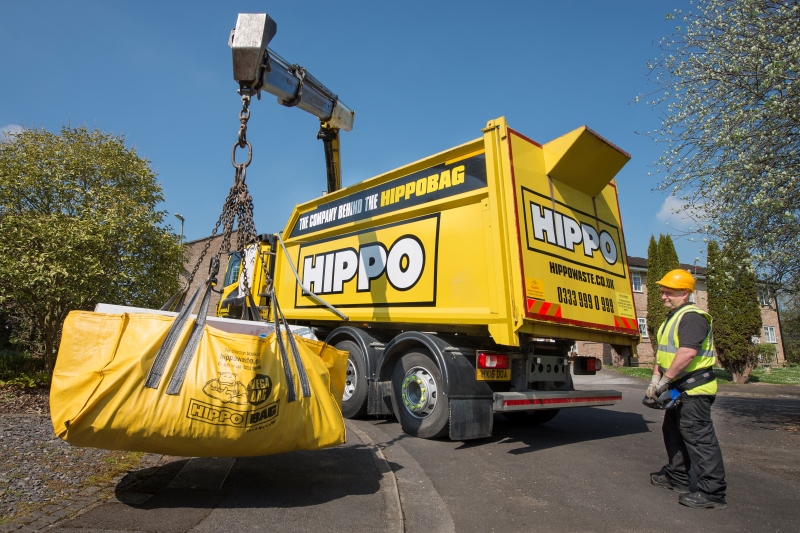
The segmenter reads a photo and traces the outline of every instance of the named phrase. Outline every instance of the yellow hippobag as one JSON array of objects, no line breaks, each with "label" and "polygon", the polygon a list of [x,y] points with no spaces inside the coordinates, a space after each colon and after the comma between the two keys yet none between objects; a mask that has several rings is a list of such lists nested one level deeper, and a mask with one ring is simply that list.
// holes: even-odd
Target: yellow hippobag
[{"label": "yellow hippobag", "polygon": [[74,311],[66,319],[51,388],[51,417],[56,435],[73,445],[184,456],[206,456],[227,457],[264,455],[299,450],[312,450],[341,444],[346,440],[341,404],[348,354],[317,341],[299,337],[277,322],[269,334],[247,335],[221,331],[205,324],[205,308],[193,324],[187,312],[191,305],[177,317],[151,313],[105,313]]}]

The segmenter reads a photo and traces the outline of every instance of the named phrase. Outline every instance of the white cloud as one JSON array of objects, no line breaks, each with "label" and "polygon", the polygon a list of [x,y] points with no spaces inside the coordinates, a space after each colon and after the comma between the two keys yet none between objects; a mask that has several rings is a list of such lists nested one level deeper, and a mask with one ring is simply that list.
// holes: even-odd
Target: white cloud
[{"label": "white cloud", "polygon": [[15,124],[12,124],[4,126],[0,129],[0,142],[4,141],[11,136],[21,133],[23,131],[23,127]]},{"label": "white cloud", "polygon": [[658,220],[678,230],[687,230],[696,224],[693,220],[684,214],[683,206],[685,202],[674,196],[668,196],[662,205],[656,216]]}]

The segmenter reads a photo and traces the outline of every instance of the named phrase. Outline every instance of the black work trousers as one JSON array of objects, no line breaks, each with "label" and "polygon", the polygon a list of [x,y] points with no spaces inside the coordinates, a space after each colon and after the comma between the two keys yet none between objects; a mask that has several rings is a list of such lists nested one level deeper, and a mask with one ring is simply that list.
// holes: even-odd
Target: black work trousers
[{"label": "black work trousers", "polygon": [[674,408],[666,410],[662,430],[669,461],[663,470],[665,474],[673,483],[690,486],[690,471],[694,470],[697,480],[697,490],[703,493],[712,500],[724,500],[726,492],[726,482],[722,455],[711,417],[711,408],[716,396],[691,396],[684,393],[681,397],[681,404]]}]

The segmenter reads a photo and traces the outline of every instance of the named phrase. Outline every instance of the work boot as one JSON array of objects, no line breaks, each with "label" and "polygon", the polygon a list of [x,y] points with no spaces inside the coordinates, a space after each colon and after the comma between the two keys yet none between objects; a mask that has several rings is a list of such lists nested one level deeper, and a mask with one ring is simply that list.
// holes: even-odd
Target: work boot
[{"label": "work boot", "polygon": [[727,505],[724,499],[712,499],[706,495],[700,492],[694,492],[687,494],[682,494],[678,500],[680,504],[694,508],[712,508],[725,509]]},{"label": "work boot", "polygon": [[681,494],[690,494],[690,486],[676,484],[669,480],[666,475],[656,473],[650,475],[651,484],[655,486],[672,490]]}]

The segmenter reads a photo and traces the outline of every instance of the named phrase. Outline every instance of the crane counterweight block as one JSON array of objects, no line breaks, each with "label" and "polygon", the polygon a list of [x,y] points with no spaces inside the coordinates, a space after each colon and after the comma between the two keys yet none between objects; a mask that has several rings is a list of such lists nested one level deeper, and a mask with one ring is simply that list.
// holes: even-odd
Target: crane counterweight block
[{"label": "crane counterweight block", "polygon": [[277,30],[277,25],[268,15],[263,14],[239,14],[236,26],[232,32],[229,41],[233,56],[234,78],[243,90],[254,92],[265,91],[275,96],[282,105],[295,106],[315,116],[330,127],[350,132],[353,126],[354,112],[337,99],[339,98],[303,68],[296,64],[289,63],[267,47]]},{"label": "crane counterweight block", "polygon": [[264,13],[256,14],[247,14],[243,13],[238,15],[236,27],[231,33],[228,45],[232,48],[233,69],[233,77],[240,85],[258,90],[257,85],[260,81],[261,75],[259,71],[269,43],[277,31],[277,23]]}]

